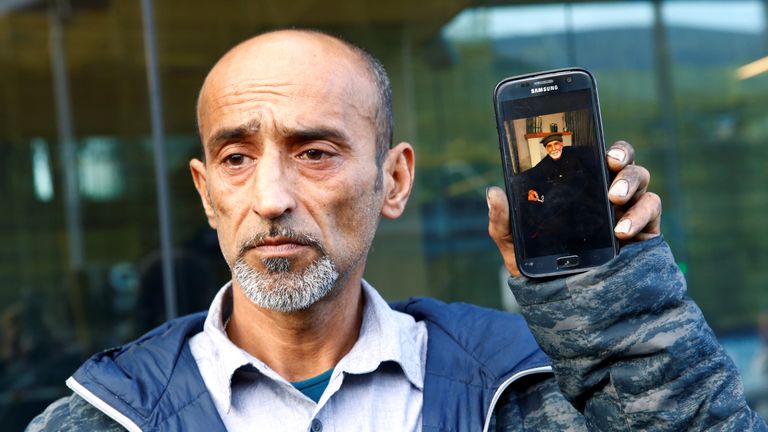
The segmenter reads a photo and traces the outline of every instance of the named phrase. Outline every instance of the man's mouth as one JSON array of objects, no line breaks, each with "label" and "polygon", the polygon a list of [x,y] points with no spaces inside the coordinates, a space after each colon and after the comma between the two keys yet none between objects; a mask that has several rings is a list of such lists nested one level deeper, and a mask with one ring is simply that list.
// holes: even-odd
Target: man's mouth
[{"label": "man's mouth", "polygon": [[298,233],[285,228],[281,229],[272,229],[268,232],[261,233],[254,236],[242,243],[239,253],[239,257],[243,257],[248,252],[253,250],[261,259],[276,258],[286,258],[299,253],[306,252],[307,248],[313,249],[321,255],[324,255],[324,251],[320,243],[307,235]]},{"label": "man's mouth", "polygon": [[257,250],[261,256],[267,255],[267,257],[274,257],[288,255],[298,252],[301,248],[311,247],[311,245],[306,242],[300,240],[283,237],[268,237],[256,242],[253,248]]},{"label": "man's mouth", "polygon": [[289,245],[293,245],[310,246],[311,244],[303,239],[290,237],[280,236],[275,237],[267,237],[260,239],[255,242],[254,247],[274,246]]}]

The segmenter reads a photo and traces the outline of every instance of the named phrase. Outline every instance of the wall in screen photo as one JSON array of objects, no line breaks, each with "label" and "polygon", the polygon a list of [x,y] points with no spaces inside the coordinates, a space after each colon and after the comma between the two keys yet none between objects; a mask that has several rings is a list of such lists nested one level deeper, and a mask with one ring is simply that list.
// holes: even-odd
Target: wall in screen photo
[{"label": "wall in screen photo", "polygon": [[563,147],[596,145],[596,136],[591,118],[590,109],[582,109],[573,111],[547,114],[534,117],[506,120],[504,126],[510,154],[517,155],[517,163],[512,164],[514,173],[517,174],[525,171],[535,166],[547,156],[546,148],[540,141],[552,134],[561,134]]}]

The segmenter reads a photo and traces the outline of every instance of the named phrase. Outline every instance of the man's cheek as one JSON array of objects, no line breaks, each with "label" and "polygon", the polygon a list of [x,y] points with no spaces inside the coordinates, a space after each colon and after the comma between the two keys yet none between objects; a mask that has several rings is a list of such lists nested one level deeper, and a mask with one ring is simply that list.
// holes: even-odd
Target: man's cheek
[{"label": "man's cheek", "polygon": [[333,220],[335,226],[335,230],[347,236],[352,235],[361,228],[366,209],[362,204],[358,191],[347,187],[346,189],[340,189],[351,192],[346,199],[339,200],[331,207],[325,210],[326,215]]}]

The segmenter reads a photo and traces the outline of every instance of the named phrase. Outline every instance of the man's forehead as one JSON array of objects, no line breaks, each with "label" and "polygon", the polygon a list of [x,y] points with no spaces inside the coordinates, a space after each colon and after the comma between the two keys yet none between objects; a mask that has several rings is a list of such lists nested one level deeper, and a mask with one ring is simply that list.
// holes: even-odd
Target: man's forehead
[{"label": "man's forehead", "polygon": [[324,34],[304,31],[280,31],[258,36],[239,44],[223,56],[211,70],[203,86],[203,92],[211,88],[234,86],[252,79],[272,79],[275,85],[322,84],[321,78],[332,78],[346,75],[347,80],[365,74],[365,64],[357,53],[340,41]]},{"label": "man's forehead", "polygon": [[359,110],[367,118],[375,108],[376,89],[365,63],[352,49],[337,40],[326,35],[293,31],[283,31],[272,34],[262,35],[238,45],[225,55],[212,69],[205,81],[198,102],[198,119],[202,128],[206,122],[203,117],[214,116],[233,109],[242,101],[249,101],[249,96],[271,98],[278,104],[280,98],[305,99],[313,105],[334,104],[334,108],[325,105],[324,109],[342,109],[351,107]]},{"label": "man's forehead", "polygon": [[238,128],[254,135],[263,130],[284,134],[286,130],[303,129],[312,129],[324,126],[340,128],[347,124],[366,120],[374,124],[375,108],[369,99],[354,88],[343,83],[335,86],[327,81],[319,82],[315,80],[299,83],[290,83],[286,80],[280,83],[273,81],[251,82],[211,89],[208,96],[202,99],[199,107],[200,127],[206,141],[220,128]]}]

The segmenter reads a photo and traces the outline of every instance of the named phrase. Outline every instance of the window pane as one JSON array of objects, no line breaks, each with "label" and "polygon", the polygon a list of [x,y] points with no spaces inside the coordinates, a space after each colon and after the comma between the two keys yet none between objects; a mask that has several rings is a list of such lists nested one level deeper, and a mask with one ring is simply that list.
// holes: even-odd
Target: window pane
[{"label": "window pane", "polygon": [[[294,26],[322,29],[365,47],[384,62],[392,78],[396,141],[411,141],[417,153],[417,185],[403,218],[383,221],[368,261],[366,278],[390,300],[423,295],[513,310],[501,261],[487,233],[486,186],[502,183],[491,95],[496,82],[507,76],[575,65],[589,69],[597,76],[607,143],[622,139],[634,143],[640,163],[653,172],[652,188],[664,201],[663,231],[688,279],[690,292],[744,374],[753,406],[762,401],[764,343],[757,333],[758,316],[768,311],[768,226],[762,221],[768,210],[766,183],[768,77],[759,62],[738,73],[739,69],[766,56],[765,3],[760,1],[570,2],[493,2],[494,7],[470,7],[471,2],[330,0],[288,2],[236,0],[226,2],[154,0],[163,109],[167,180],[169,184],[178,313],[204,310],[229,274],[190,178],[188,159],[202,155],[195,122],[196,97],[207,71],[232,45],[266,29]],[[58,38],[44,2],[11,2],[19,8],[0,10],[0,193],[5,197],[0,223],[4,240],[0,270],[3,343],[0,358],[0,421],[18,430],[51,400],[68,393],[62,382],[90,353],[131,339],[166,319],[154,164],[140,1],[73,1],[59,15],[62,35]]]}]

